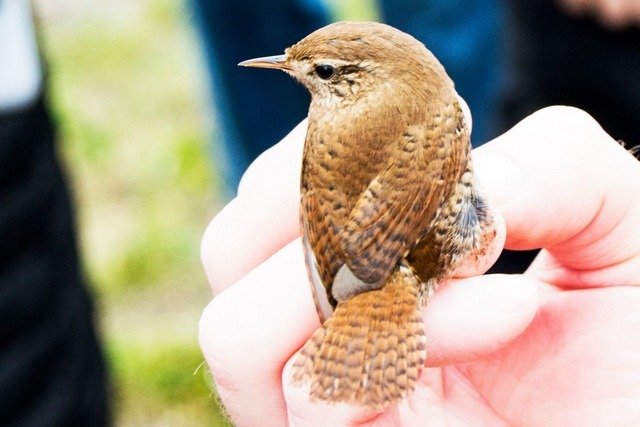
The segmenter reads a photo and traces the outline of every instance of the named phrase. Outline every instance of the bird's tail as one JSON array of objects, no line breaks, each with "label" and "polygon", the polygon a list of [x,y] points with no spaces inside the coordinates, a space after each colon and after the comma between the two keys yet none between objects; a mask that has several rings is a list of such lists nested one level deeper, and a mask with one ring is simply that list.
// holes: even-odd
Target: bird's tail
[{"label": "bird's tail", "polygon": [[383,288],[362,293],[338,304],[334,312],[304,345],[294,363],[293,385],[311,382],[310,394],[311,400],[348,403],[374,409],[382,409],[398,401],[414,390],[426,357],[425,335],[418,300],[418,279],[408,267],[397,267]]}]

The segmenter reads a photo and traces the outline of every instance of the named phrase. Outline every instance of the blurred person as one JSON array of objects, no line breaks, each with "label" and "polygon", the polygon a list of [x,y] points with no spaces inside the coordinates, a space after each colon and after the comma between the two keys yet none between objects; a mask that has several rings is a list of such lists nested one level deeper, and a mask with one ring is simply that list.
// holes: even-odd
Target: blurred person
[{"label": "blurred person", "polygon": [[445,67],[455,84],[456,90],[465,100],[469,106],[473,116],[472,144],[476,148],[497,135],[499,114],[499,94],[502,82],[503,63],[500,51],[503,15],[502,5],[499,0],[480,1],[476,0],[379,0],[380,9],[384,22],[410,34],[425,44]]},{"label": "blurred person", "polygon": [[544,106],[556,104],[572,105],[583,109],[595,117],[608,133],[632,147],[640,145],[640,39],[640,0],[542,0],[534,2],[522,0],[508,1],[508,62],[509,66],[504,106],[504,129],[508,128],[525,116]]},{"label": "blurred person", "polygon": [[531,115],[504,134],[473,152],[476,177],[506,222],[506,246],[513,248],[544,248],[527,272],[520,275],[483,275],[481,270],[443,283],[423,311],[427,337],[427,361],[416,390],[401,403],[378,413],[347,405],[330,405],[309,401],[309,388],[291,385],[292,360],[305,341],[320,325],[304,261],[298,218],[301,151],[307,125],[303,123],[247,170],[238,197],[226,206],[209,225],[202,242],[202,260],[215,297],[205,310],[200,323],[200,343],[223,403],[235,425],[259,425],[266,420],[275,425],[621,425],[635,425],[640,417],[640,258],[640,164],[589,116],[576,108],[550,107]]},{"label": "blurred person", "polygon": [[[199,28],[208,64],[217,120],[216,159],[227,184],[227,193],[234,194],[242,173],[256,157],[280,139],[307,114],[309,96],[302,86],[293,84],[287,77],[279,73],[256,73],[252,70],[238,68],[237,63],[246,59],[279,53],[311,32],[327,24],[331,18],[324,0],[286,0],[275,2],[264,2],[253,0],[238,2],[192,0],[194,19]],[[441,61],[456,84],[457,91],[466,99],[474,115],[474,127],[472,141],[476,147],[496,134],[497,95],[500,82],[499,42],[501,9],[499,0],[459,0],[453,1],[435,0],[379,0],[378,4],[385,22],[413,35],[424,43]]]},{"label": "blurred person", "polygon": [[626,27],[640,25],[640,2],[637,0],[559,0],[559,5],[572,14],[577,15],[590,15],[598,20],[604,25],[613,29],[620,29]]},{"label": "blurred person", "polygon": [[84,283],[76,245],[73,211],[64,177],[55,150],[56,135],[45,97],[46,78],[38,50],[30,6],[28,0],[0,0],[0,425],[23,426],[48,425],[107,425],[109,421],[105,369],[94,326],[92,302]]},{"label": "blurred person", "polygon": [[[414,36],[428,47],[445,67],[456,86],[456,91],[465,99],[473,115],[472,146],[477,147],[496,136],[500,129],[501,109],[501,94],[503,82],[504,54],[501,50],[504,14],[502,2],[498,0],[477,1],[470,0],[441,1],[437,0],[379,0],[382,15],[385,22]],[[491,269],[489,273],[521,273],[527,268],[538,251],[515,251],[505,250]]]},{"label": "blurred person", "polygon": [[238,1],[204,0],[192,0],[192,14],[199,31],[208,67],[217,126],[216,141],[213,147],[215,160],[227,188],[222,190],[228,196],[234,195],[242,174],[252,161],[281,138],[306,115],[309,99],[307,92],[303,87],[292,84],[286,76],[275,73],[264,75],[240,68],[236,65],[244,59],[280,52],[297,40],[329,22],[328,12],[321,0],[284,0],[273,2],[254,0]]}]

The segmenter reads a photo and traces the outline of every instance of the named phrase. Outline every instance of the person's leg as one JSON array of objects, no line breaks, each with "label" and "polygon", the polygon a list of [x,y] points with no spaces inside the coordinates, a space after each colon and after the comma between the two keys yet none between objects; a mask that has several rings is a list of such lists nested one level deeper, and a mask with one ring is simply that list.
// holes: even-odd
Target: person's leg
[{"label": "person's leg", "polygon": [[573,17],[562,11],[555,0],[542,0],[535,2],[518,0],[509,2],[509,36],[507,41],[511,43],[509,54],[510,83],[504,100],[504,129],[508,128],[532,112],[544,106],[556,104],[572,105],[583,109],[595,117],[605,130],[615,138],[624,140],[628,147],[640,144],[640,57],[640,28],[634,27],[618,30],[609,30],[591,17]]},{"label": "person's leg", "polygon": [[[328,16],[320,1],[285,0],[276,2],[266,2],[254,0],[240,2],[192,0],[194,19],[199,29],[209,67],[218,128],[216,143],[223,149],[216,149],[217,156],[224,156],[226,163],[225,177],[229,187],[234,191],[244,170],[258,155],[285,136],[307,113],[309,101],[306,91],[281,73],[260,73],[236,66],[241,61],[255,57],[279,54],[303,37],[328,22]],[[215,158],[219,165],[223,159]]]},{"label": "person's leg", "polygon": [[480,145],[496,135],[498,129],[496,124],[499,102],[498,96],[502,67],[500,53],[500,42],[502,11],[501,2],[494,0],[380,0],[381,9],[385,22],[412,35],[424,43],[443,64],[454,82],[458,93],[468,102],[473,118],[472,143],[476,146]]},{"label": "person's leg", "polygon": [[77,251],[72,206],[54,148],[55,133],[44,102],[41,98],[36,104],[22,111],[0,114],[0,243],[0,364],[0,424],[21,426],[46,425],[106,425],[109,421],[105,366],[94,328],[93,309],[82,275]]}]

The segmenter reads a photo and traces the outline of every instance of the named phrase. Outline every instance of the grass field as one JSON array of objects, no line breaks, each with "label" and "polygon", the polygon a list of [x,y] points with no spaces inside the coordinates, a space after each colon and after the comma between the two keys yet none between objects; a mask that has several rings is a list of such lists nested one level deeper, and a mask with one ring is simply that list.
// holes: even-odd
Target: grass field
[{"label": "grass field", "polygon": [[[54,2],[36,1],[45,56],[48,62],[50,98],[61,134],[60,148],[78,208],[81,251],[87,276],[96,297],[101,332],[110,369],[114,394],[114,418],[118,425],[223,425],[197,343],[197,324],[200,313],[211,297],[199,260],[200,237],[209,220],[221,206],[216,194],[215,159],[211,158],[210,136],[213,125],[206,95],[204,70],[183,0],[113,0],[109,2],[60,0]],[[373,13],[368,1],[331,2],[338,18],[365,17]]]}]

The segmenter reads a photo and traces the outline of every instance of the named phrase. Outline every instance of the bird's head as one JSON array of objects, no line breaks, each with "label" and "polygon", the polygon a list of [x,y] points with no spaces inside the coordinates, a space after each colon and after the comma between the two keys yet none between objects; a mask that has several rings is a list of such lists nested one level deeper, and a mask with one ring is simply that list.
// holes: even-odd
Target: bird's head
[{"label": "bird's head", "polygon": [[247,60],[238,65],[250,67],[282,69],[305,85],[311,93],[314,101],[327,107],[354,104],[362,99],[378,98],[383,102],[386,97],[397,97],[402,90],[408,95],[423,93],[427,96],[437,94],[442,87],[453,88],[453,84],[436,58],[427,50],[423,44],[411,36],[385,24],[369,22],[338,22],[319,29],[287,49],[284,54]]}]

